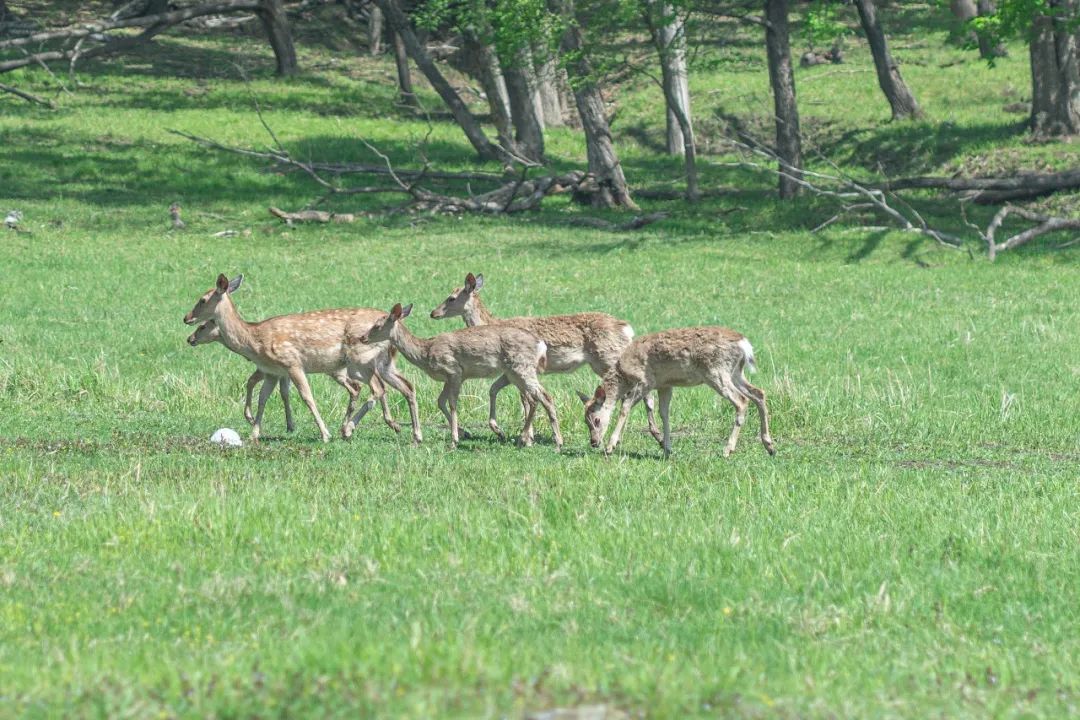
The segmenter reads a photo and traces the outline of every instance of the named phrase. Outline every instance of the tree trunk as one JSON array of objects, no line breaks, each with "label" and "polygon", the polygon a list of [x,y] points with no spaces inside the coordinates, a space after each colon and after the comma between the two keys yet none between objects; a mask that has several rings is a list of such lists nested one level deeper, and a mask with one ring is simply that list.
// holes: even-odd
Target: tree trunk
[{"label": "tree trunk", "polygon": [[544,155],[544,141],[542,120],[536,99],[535,79],[532,72],[531,55],[526,47],[508,62],[502,65],[518,150],[526,157],[537,162],[542,162]]},{"label": "tree trunk", "polygon": [[505,81],[496,56],[491,47],[483,43],[474,32],[466,31],[463,35],[463,69],[471,76],[478,80],[486,96],[493,124],[503,147],[514,152],[518,152],[513,141],[513,130]]},{"label": "tree trunk", "polygon": [[546,127],[559,127],[565,124],[561,106],[558,85],[558,67],[553,57],[545,50],[533,53],[535,64],[535,72],[538,82],[538,93],[543,121]]},{"label": "tree trunk", "polygon": [[376,56],[382,53],[382,41],[384,20],[382,12],[377,6],[371,6],[369,10],[367,27],[368,35],[369,55]]},{"label": "tree trunk", "polygon": [[1076,29],[1070,26],[1076,19],[1078,0],[1050,0],[1050,7],[1059,11],[1056,16],[1040,15],[1034,17],[1030,44],[1032,85],[1031,131],[1038,136],[1050,136],[1071,135],[1080,132],[1080,72],[1077,55],[1080,50]]},{"label": "tree trunk", "polygon": [[8,17],[10,13],[8,9],[6,4],[6,0],[0,0],[0,22],[5,21]]},{"label": "tree trunk", "polygon": [[666,107],[666,140],[667,152],[672,155],[685,155],[685,142],[683,125],[669,97],[674,98],[675,102],[681,109],[689,124],[691,118],[687,68],[686,63],[686,46],[683,20],[670,5],[653,3],[649,10],[659,11],[659,16],[651,18],[654,44],[657,48],[661,67]]},{"label": "tree trunk", "polygon": [[[1003,43],[993,44],[992,39],[988,33],[984,32],[976,32],[976,37],[980,53],[982,59],[989,59],[1006,56],[1009,53]],[[978,16],[983,17],[994,15],[996,11],[994,3],[990,0],[978,0],[977,5],[977,12]]]},{"label": "tree trunk", "polygon": [[401,39],[408,54],[446,104],[457,122],[480,157],[484,159],[497,160],[509,160],[507,153],[489,141],[479,123],[454,89],[438,69],[424,47],[417,38],[407,18],[396,0],[376,0],[389,25]]},{"label": "tree trunk", "polygon": [[897,64],[890,54],[885,35],[877,16],[873,0],[855,0],[862,26],[869,42],[877,73],[879,84],[890,104],[893,119],[916,118],[921,117],[922,113],[915,99],[906,85],[901,75]]},{"label": "tree trunk", "polygon": [[267,35],[275,55],[277,66],[276,73],[281,76],[293,75],[298,71],[297,59],[289,24],[282,0],[263,0],[257,13]]},{"label": "tree trunk", "polygon": [[393,39],[395,59],[399,90],[402,104],[413,109],[419,109],[419,104],[413,89],[408,57],[404,43],[401,37],[397,32],[393,32]]},{"label": "tree trunk", "polygon": [[563,54],[574,59],[567,67],[576,104],[586,139],[589,173],[595,178],[597,187],[590,197],[593,207],[620,207],[637,210],[637,206],[632,199],[613,144],[609,125],[605,116],[603,99],[597,86],[591,65],[583,51],[584,43],[582,33],[575,16],[573,0],[548,0],[549,7],[553,13],[561,15],[566,24],[560,43]]},{"label": "tree trunk", "polygon": [[[667,130],[668,154],[684,156],[687,180],[687,199],[692,202],[700,198],[697,179],[696,162],[696,149],[691,117],[688,81],[685,58],[685,37],[682,19],[678,17],[670,6],[652,2],[646,11],[651,35],[659,57],[668,126]],[[658,16],[652,11],[660,11]]]},{"label": "tree trunk", "polygon": [[776,129],[776,150],[781,160],[779,184],[779,194],[781,198],[790,198],[798,194],[799,184],[792,178],[801,178],[801,139],[794,78],[789,45],[788,9],[787,0],[765,0],[766,30],[766,44],[770,81],[774,97]]}]

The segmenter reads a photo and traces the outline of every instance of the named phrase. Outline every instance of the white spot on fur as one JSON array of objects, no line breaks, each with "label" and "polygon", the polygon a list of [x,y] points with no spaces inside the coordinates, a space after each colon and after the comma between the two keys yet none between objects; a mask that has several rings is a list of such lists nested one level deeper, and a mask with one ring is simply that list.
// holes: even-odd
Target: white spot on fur
[{"label": "white spot on fur", "polygon": [[744,338],[737,342],[740,349],[742,350],[744,357],[751,372],[756,371],[756,366],[754,356],[754,352],[751,344],[748,339]]},{"label": "white spot on fur", "polygon": [[622,332],[628,340],[632,340],[635,334],[633,329],[628,323],[622,327]]},{"label": "white spot on fur", "polygon": [[537,360],[539,361],[544,359],[546,355],[547,351],[547,346],[545,342],[541,340],[537,345],[537,353],[538,351]]}]

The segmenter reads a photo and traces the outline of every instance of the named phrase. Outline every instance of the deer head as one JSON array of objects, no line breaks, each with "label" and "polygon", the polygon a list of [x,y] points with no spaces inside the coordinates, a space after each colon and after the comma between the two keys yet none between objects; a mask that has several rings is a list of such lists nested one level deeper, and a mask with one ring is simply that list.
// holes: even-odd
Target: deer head
[{"label": "deer head", "polygon": [[465,315],[475,293],[483,287],[484,280],[482,274],[474,276],[472,273],[468,273],[463,286],[455,289],[442,304],[431,311],[431,318],[438,319]]},{"label": "deer head", "polygon": [[223,300],[227,300],[226,296],[232,293],[241,285],[243,278],[242,274],[230,280],[223,274],[219,274],[215,287],[210,289],[198,300],[193,308],[184,318],[185,324],[192,325],[213,318],[219,305]]}]

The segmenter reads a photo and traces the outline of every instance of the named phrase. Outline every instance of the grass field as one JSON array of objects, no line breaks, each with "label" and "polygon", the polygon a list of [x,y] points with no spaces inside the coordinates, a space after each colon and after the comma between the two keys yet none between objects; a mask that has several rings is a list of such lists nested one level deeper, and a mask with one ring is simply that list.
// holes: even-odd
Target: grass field
[{"label": "grass field", "polygon": [[[517,717],[534,710],[595,704],[646,717],[1068,717],[1080,707],[1080,305],[1079,247],[1051,251],[1053,240],[988,261],[909,236],[842,224],[810,234],[834,209],[820,202],[774,203],[762,179],[710,165],[705,183],[741,189],[697,207],[643,202],[677,216],[632,235],[567,226],[577,209],[556,198],[541,213],[506,220],[393,217],[345,225],[287,228],[269,221],[267,205],[299,209],[317,194],[305,178],[267,173],[249,160],[210,153],[165,132],[170,127],[247,145],[267,142],[250,103],[255,91],[280,139],[305,157],[370,161],[361,134],[407,165],[425,124],[391,114],[390,60],[357,60],[346,52],[304,48],[305,75],[283,84],[268,78],[268,52],[250,40],[162,40],[163,53],[83,70],[80,87],[54,113],[0,98],[0,210],[22,209],[27,233],[0,232],[0,716]],[[450,453],[432,382],[402,360],[402,371],[417,384],[426,441],[416,449],[370,414],[351,442],[319,443],[312,418],[295,397],[298,432],[287,437],[279,401],[271,400],[265,442],[225,451],[206,442],[216,427],[239,427],[246,363],[219,346],[187,348],[182,316],[220,272],[246,274],[235,303],[248,319],[329,306],[417,304],[410,328],[425,336],[457,326],[426,317],[468,271],[484,272],[486,304],[501,315],[606,310],[630,321],[639,334],[679,325],[724,324],[744,332],[755,345],[779,455],[762,452],[752,414],[736,454],[720,458],[733,411],[706,388],[678,391],[673,402],[674,456],[665,462],[638,409],[615,457],[591,452],[576,390],[592,392],[592,375],[548,376],[568,445],[558,456],[541,420],[537,447],[519,450],[485,432],[487,383],[467,384],[460,411],[474,437]],[[1023,48],[991,70],[945,45],[943,31],[915,27],[894,41],[928,121],[890,125],[863,48],[854,47],[844,74],[817,67],[797,74],[805,121],[829,157],[856,172],[881,164],[903,173],[1069,165],[1078,151],[1072,144],[1030,145],[1002,105],[1028,92]],[[749,42],[709,49],[694,80],[705,141],[718,107],[755,117],[769,108],[763,53]],[[646,144],[659,136],[655,94],[644,80],[622,89],[618,138],[632,184],[659,187],[678,178],[678,162],[656,159]],[[437,122],[428,151],[444,167],[474,166],[457,129]],[[312,381],[323,416],[333,428],[344,411],[344,394],[321,377]],[[557,165],[579,166],[584,151],[573,130],[560,130],[549,142]],[[188,230],[168,232],[167,205],[182,201]],[[509,391],[500,398],[504,427],[514,427],[518,401]],[[924,199],[936,219],[962,229],[949,205]],[[37,71],[13,78],[40,93],[55,80]],[[225,60],[240,55],[254,78],[248,89]]]}]

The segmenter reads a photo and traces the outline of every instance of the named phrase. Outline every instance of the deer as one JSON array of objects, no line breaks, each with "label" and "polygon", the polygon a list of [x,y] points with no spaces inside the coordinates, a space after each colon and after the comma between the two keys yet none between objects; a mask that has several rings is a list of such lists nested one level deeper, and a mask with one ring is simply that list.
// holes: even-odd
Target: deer
[{"label": "deer", "polygon": [[609,456],[618,444],[630,410],[653,390],[657,390],[663,433],[660,443],[666,459],[671,453],[670,421],[669,416],[673,388],[706,384],[736,407],[736,416],[733,428],[723,451],[725,459],[734,451],[750,401],[755,404],[759,412],[761,442],[769,455],[775,455],[775,448],[770,435],[764,391],[750,384],[743,375],[744,368],[756,369],[753,347],[746,337],[730,329],[712,326],[674,329],[643,336],[633,341],[613,368],[606,374],[592,397],[581,395],[592,448],[599,448],[607,431],[615,405],[622,402],[619,415],[605,451]]},{"label": "deer", "polygon": [[[246,383],[246,389],[244,411],[244,418],[249,424],[254,425],[255,418],[251,411],[254,388],[261,382],[270,382],[279,387],[281,396],[285,411],[287,432],[294,432],[295,426],[292,414],[290,398],[290,382],[287,377],[273,378],[269,377],[260,370],[256,369],[249,377]],[[220,331],[212,320],[199,325],[196,329],[187,339],[187,343],[193,347],[216,342],[220,342]]]},{"label": "deer", "polygon": [[[548,348],[545,373],[570,373],[587,364],[601,379],[613,367],[634,338],[633,328],[626,322],[604,313],[590,312],[557,316],[495,318],[483,303],[478,293],[484,286],[484,275],[469,273],[465,277],[464,285],[453,290],[445,301],[431,311],[430,318],[439,319],[460,316],[467,327],[498,325],[516,327],[532,333],[545,342]],[[511,382],[506,376],[501,376],[491,385],[489,393],[489,427],[501,439],[505,438],[496,420],[496,402],[499,392]],[[652,398],[647,396],[643,399],[647,409],[649,431],[657,441],[661,441],[661,435],[656,425]],[[529,413],[528,398],[521,396],[525,414]]]},{"label": "deer", "polygon": [[[295,428],[291,409],[290,394],[290,380],[286,377],[274,378],[257,369],[247,379],[244,412],[245,419],[250,425],[255,425],[255,418],[251,410],[254,387],[261,382],[268,382],[279,387],[285,411],[287,432],[294,432]],[[396,432],[400,432],[400,426],[393,418],[386,398],[384,386],[376,371],[370,379],[372,394],[359,415],[361,419],[377,400],[381,403],[384,420],[390,428]],[[212,320],[200,325],[187,339],[188,344],[193,347],[220,341],[220,331]],[[349,378],[349,384],[357,395],[363,387],[359,381]],[[260,404],[259,408],[260,418],[264,405]],[[341,370],[339,372],[347,375],[347,371]]]},{"label": "deer", "polygon": [[421,338],[412,334],[402,321],[411,314],[412,304],[403,308],[399,302],[359,340],[363,343],[390,342],[409,362],[443,385],[437,404],[450,425],[451,449],[456,448],[459,441],[457,402],[463,382],[468,379],[505,376],[530,403],[524,426],[518,441],[521,446],[532,445],[531,427],[538,404],[543,406],[550,422],[557,452],[561,449],[563,442],[552,398],[539,382],[538,375],[544,366],[547,350],[546,343],[530,332],[510,326],[492,325],[469,327],[430,338]]},{"label": "deer", "polygon": [[[247,322],[240,315],[230,297],[242,283],[242,274],[230,280],[222,273],[212,288],[203,294],[183,319],[189,325],[213,320],[219,332],[219,342],[255,364],[259,371],[270,377],[287,378],[297,389],[316,422],[323,442],[328,442],[330,437],[313,398],[307,377],[309,373],[328,374],[345,388],[351,398],[341,430],[342,438],[349,439],[356,424],[373,405],[382,383],[371,383],[377,377],[404,395],[409,405],[414,445],[422,441],[414,388],[397,372],[389,343],[364,344],[357,341],[384,312],[370,308],[331,309],[273,317],[256,323]],[[264,382],[251,435],[256,443],[260,435],[262,410],[274,386]],[[359,392],[353,380],[369,384],[373,397],[353,417],[354,402]]]}]

